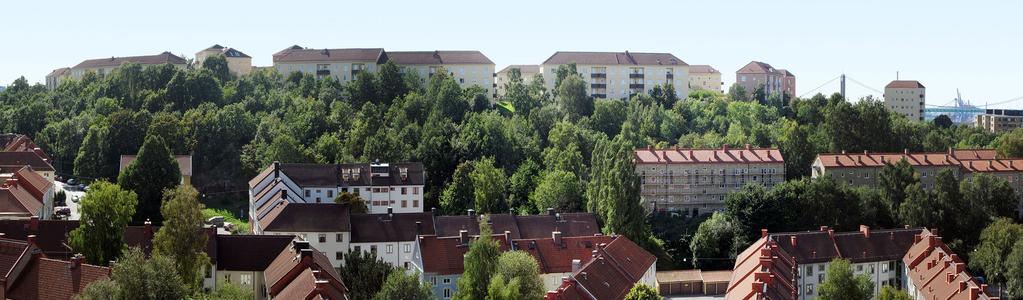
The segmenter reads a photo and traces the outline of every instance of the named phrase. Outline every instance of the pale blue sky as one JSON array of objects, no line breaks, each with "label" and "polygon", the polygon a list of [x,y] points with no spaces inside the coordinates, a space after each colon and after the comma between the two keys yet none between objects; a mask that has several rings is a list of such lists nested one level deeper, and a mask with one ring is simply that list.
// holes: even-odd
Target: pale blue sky
[{"label": "pale blue sky", "polygon": [[[928,89],[927,104],[945,104],[952,100],[958,87],[975,104],[993,103],[1023,96],[1020,86],[1023,44],[1023,3],[1016,1],[658,1],[407,1],[151,1],[51,1],[17,0],[0,4],[0,31],[4,42],[0,49],[0,82],[5,85],[24,74],[31,82],[42,82],[46,74],[57,67],[72,66],[87,58],[154,54],[166,50],[191,57],[194,53],[215,43],[236,48],[254,57],[254,65],[271,65],[271,54],[294,44],[316,48],[381,47],[390,50],[479,49],[494,61],[499,69],[509,64],[539,64],[557,50],[600,51],[671,52],[690,64],[709,64],[722,71],[726,85],[735,81],[734,70],[755,59],[792,71],[797,77],[797,94],[804,94],[842,73],[879,90],[900,71],[903,79],[919,79]],[[849,82],[849,96],[879,94]],[[837,82],[821,89],[829,94],[838,90]],[[1000,106],[1023,108],[1023,100]]]}]

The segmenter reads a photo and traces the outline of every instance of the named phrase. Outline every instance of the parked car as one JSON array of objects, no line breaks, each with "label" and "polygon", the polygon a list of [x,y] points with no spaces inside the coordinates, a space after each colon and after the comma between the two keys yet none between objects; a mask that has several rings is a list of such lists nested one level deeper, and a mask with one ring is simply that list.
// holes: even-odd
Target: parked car
[{"label": "parked car", "polygon": [[66,185],[73,186],[77,184],[77,182],[76,180],[72,178],[73,179],[68,179],[66,183],[68,184]]},{"label": "parked car", "polygon": [[72,197],[72,202],[77,203],[79,203],[80,199],[80,197],[79,196],[76,196]]},{"label": "parked car", "polygon": [[70,215],[71,211],[69,207],[65,206],[59,206],[54,208],[54,214],[60,216],[65,216]]}]

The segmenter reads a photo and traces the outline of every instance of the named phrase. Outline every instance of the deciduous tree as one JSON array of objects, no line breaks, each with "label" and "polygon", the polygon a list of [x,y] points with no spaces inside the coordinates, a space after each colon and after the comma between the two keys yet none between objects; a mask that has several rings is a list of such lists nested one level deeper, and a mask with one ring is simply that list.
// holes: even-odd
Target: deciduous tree
[{"label": "deciduous tree", "polygon": [[92,184],[89,190],[82,199],[80,205],[80,226],[72,231],[70,235],[71,247],[78,253],[83,253],[86,259],[90,264],[105,265],[119,257],[125,244],[123,239],[124,229],[135,213],[138,200],[134,192],[122,189],[120,186],[103,181],[99,181]]},{"label": "deciduous tree", "polygon": [[138,195],[139,203],[138,208],[132,220],[134,224],[143,224],[147,219],[158,225],[162,223],[163,217],[160,211],[164,190],[170,189],[179,185],[181,181],[181,174],[175,158],[171,155],[163,139],[157,136],[149,136],[138,153],[136,159],[123,170],[118,178],[118,183],[121,187],[133,191]]},{"label": "deciduous tree", "polygon": [[193,292],[198,291],[202,284],[201,270],[208,265],[208,258],[205,252],[207,241],[207,235],[203,233],[203,226],[204,222],[202,210],[204,206],[198,202],[198,192],[190,186],[182,185],[164,192],[161,212],[165,219],[162,226],[155,236],[153,241],[155,254],[169,257],[174,263],[175,269],[182,280]]},{"label": "deciduous tree", "polygon": [[823,300],[870,300],[873,296],[874,283],[870,279],[867,274],[854,275],[850,264],[848,260],[838,258],[831,261],[828,265],[824,282],[818,286],[819,298]]}]

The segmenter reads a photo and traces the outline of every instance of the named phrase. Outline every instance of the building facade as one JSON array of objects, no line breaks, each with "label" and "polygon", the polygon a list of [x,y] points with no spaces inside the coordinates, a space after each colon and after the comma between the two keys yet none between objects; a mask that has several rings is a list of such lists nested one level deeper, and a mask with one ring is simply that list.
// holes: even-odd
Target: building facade
[{"label": "building facade", "polygon": [[379,65],[386,62],[386,55],[383,48],[320,49],[309,49],[296,45],[280,51],[273,55],[273,66],[280,74],[289,74],[296,72],[313,75],[320,79],[331,77],[343,83],[353,80],[357,77],[358,73],[364,71],[375,72]]},{"label": "building facade", "polygon": [[651,148],[635,150],[636,171],[641,181],[641,196],[644,206],[651,210],[680,212],[684,215],[696,216],[724,209],[724,198],[730,192],[739,190],[748,183],[760,184],[768,188],[784,182],[785,176],[784,160],[779,149],[769,149],[753,148],[748,145],[744,148],[730,149],[727,145],[719,149],[688,149],[684,148],[666,149],[655,149]]},{"label": "building facade", "polygon": [[723,92],[722,87],[722,79],[720,71],[708,65],[691,65],[689,71],[689,86],[691,90],[699,89]]},{"label": "building facade", "polygon": [[168,52],[163,52],[159,54],[144,56],[118,57],[103,58],[86,60],[69,69],[69,76],[75,79],[79,79],[88,72],[93,72],[99,75],[104,75],[108,74],[125,63],[135,63],[140,65],[144,68],[150,66],[169,64],[175,67],[183,69],[186,68],[188,63],[186,59]]},{"label": "building facade", "polygon": [[506,93],[506,85],[511,82],[512,70],[518,70],[523,83],[528,85],[529,83],[533,82],[534,78],[540,73],[540,65],[510,65],[496,73],[494,82],[496,86],[497,96],[502,98]]},{"label": "building facade", "polygon": [[249,74],[252,70],[252,57],[236,49],[222,46],[218,44],[212,46],[196,53],[194,62],[196,66],[202,66],[203,62],[209,57],[216,55],[223,55],[227,62],[229,71],[237,76],[243,76]]},{"label": "building facade", "polygon": [[438,50],[434,51],[390,51],[386,52],[387,59],[402,67],[407,72],[416,72],[424,84],[436,73],[444,70],[463,88],[474,86],[480,86],[485,90],[485,94],[491,98],[496,98],[496,90],[497,86],[494,82],[495,66],[491,60],[479,51],[463,51]]},{"label": "building facade", "polygon": [[924,121],[925,88],[920,82],[913,80],[895,80],[886,85],[884,93],[884,101],[885,105],[889,110],[900,114],[911,120]]},{"label": "building facade", "polygon": [[988,289],[988,285],[979,282],[977,278],[966,271],[966,263],[943,242],[941,238],[932,232],[927,230],[915,236],[912,246],[902,259],[903,268],[902,273],[906,275],[906,291],[914,300],[940,299],[977,300],[1000,299]]},{"label": "building facade", "polygon": [[46,87],[52,90],[57,88],[61,84],[70,76],[70,68],[66,67],[62,67],[54,70],[45,77],[46,83]]},{"label": "building facade", "polygon": [[976,126],[977,126],[993,133],[998,133],[1010,131],[1023,127],[1023,110],[997,109],[986,109],[985,113],[977,115]]},{"label": "building facade", "polygon": [[545,81],[546,89],[551,90],[555,89],[556,71],[560,65],[575,64],[577,72],[587,83],[587,94],[597,99],[616,99],[629,98],[633,94],[648,93],[657,85],[673,85],[677,95],[680,99],[687,98],[689,91],[689,65],[671,53],[603,52],[572,52],[558,51],[540,65],[540,71]]},{"label": "building facade", "polygon": [[765,93],[768,95],[775,93],[782,93],[786,94],[790,97],[795,97],[795,76],[789,71],[775,68],[769,64],[757,61],[753,61],[736,71],[736,83],[743,87],[748,95],[751,95],[758,87],[763,86]]}]

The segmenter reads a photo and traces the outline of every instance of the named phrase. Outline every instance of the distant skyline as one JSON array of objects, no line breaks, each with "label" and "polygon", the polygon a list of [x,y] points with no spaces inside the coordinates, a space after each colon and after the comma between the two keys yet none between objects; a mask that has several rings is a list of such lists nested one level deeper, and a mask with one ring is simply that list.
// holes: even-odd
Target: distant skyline
[{"label": "distant skyline", "polygon": [[[918,80],[927,87],[927,104],[948,105],[959,88],[965,98],[977,106],[1023,97],[1023,90],[1018,88],[1023,62],[1019,57],[1023,44],[1023,24],[1018,19],[1023,3],[1012,1],[716,1],[501,1],[413,1],[403,2],[343,1],[241,2],[188,0],[156,3],[129,1],[16,1],[4,3],[0,25],[5,43],[0,49],[0,85],[8,85],[23,74],[30,82],[44,82],[45,75],[56,68],[73,66],[86,59],[157,54],[165,50],[191,58],[198,51],[215,44],[232,47],[252,56],[254,66],[272,66],[271,54],[292,45],[314,48],[383,48],[387,50],[480,50],[496,63],[497,70],[511,64],[539,64],[556,51],[604,51],[671,52],[689,64],[708,64],[721,71],[726,90],[735,81],[734,71],[753,60],[762,61],[796,74],[798,95],[803,95],[843,73],[879,91],[899,73],[901,79]],[[849,81],[846,89],[851,99],[882,94]],[[836,81],[814,92],[833,93],[840,89]],[[1000,108],[1023,108],[1023,99],[996,107]]]}]

